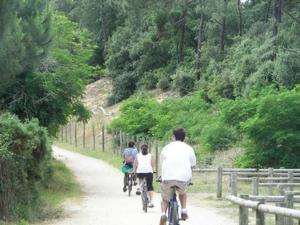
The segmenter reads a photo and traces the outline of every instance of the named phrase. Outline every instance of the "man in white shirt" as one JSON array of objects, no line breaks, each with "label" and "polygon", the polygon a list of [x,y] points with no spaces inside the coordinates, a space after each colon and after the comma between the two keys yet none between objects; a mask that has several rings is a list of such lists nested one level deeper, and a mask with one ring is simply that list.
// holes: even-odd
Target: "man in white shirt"
[{"label": "man in white shirt", "polygon": [[195,153],[192,147],[184,143],[185,138],[186,134],[184,128],[178,128],[173,131],[173,142],[172,142],[164,147],[160,155],[161,167],[162,168],[161,175],[162,180],[161,187],[161,191],[162,199],[161,206],[162,214],[160,220],[160,225],[165,225],[167,220],[166,212],[168,207],[168,204],[172,196],[172,186],[177,186],[177,190],[179,193],[179,198],[181,205],[181,219],[185,220],[188,218],[186,206],[187,198],[187,187],[192,177],[192,167],[196,165],[196,160]]}]

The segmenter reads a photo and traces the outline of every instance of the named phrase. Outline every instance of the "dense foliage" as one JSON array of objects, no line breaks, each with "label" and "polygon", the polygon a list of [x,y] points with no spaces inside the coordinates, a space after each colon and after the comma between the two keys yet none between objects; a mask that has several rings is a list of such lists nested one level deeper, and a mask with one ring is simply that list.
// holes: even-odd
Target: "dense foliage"
[{"label": "dense foliage", "polygon": [[130,134],[139,135],[147,135],[162,140],[170,139],[172,129],[175,127],[185,127],[188,133],[190,143],[201,147],[210,151],[225,150],[240,143],[245,149],[245,154],[236,160],[236,165],[243,167],[276,167],[299,168],[299,154],[300,136],[299,131],[300,123],[299,119],[300,111],[300,92],[297,88],[293,90],[280,92],[267,91],[263,94],[253,99],[240,98],[235,100],[219,99],[217,104],[210,104],[206,102],[202,92],[196,92],[191,96],[187,96],[179,99],[173,98],[160,103],[146,96],[138,96],[125,101],[121,108],[121,113],[120,117],[114,120],[110,127],[114,129],[121,129]]},{"label": "dense foliage", "polygon": [[0,111],[9,111],[16,114],[22,119],[38,118],[42,126],[47,127],[53,136],[60,124],[66,123],[69,115],[77,115],[80,117],[87,115],[83,107],[79,107],[80,103],[80,98],[82,95],[89,76],[94,72],[92,67],[87,64],[93,53],[94,48],[87,32],[79,29],[78,25],[72,22],[66,17],[50,9],[47,1],[11,1],[1,1],[0,6],[1,13],[0,56],[0,75],[1,79],[0,92]]},{"label": "dense foliage", "polygon": [[37,185],[47,181],[51,174],[51,148],[46,129],[40,127],[37,120],[34,120],[23,123],[16,117],[8,113],[0,115],[0,220],[4,219],[9,219],[17,217],[29,219],[28,216],[32,215],[36,212],[38,212],[36,204],[38,200]]},{"label": "dense foliage", "polygon": [[80,120],[87,120],[91,113],[80,103],[85,87],[90,77],[98,73],[98,69],[88,64],[95,49],[89,33],[86,29],[80,29],[78,24],[70,21],[65,15],[54,10],[48,0],[43,1],[29,0],[20,1],[16,0],[1,0],[0,5],[0,133],[0,219],[22,218],[29,219],[40,212],[38,209],[39,193],[37,186],[47,182],[47,177],[51,175],[51,148],[49,142],[49,135],[54,136],[59,126],[66,123],[70,116],[75,116]]},{"label": "dense foliage", "polygon": [[[149,1],[127,0],[123,1],[111,0],[67,0],[59,1],[53,0],[59,9],[64,11],[72,20],[79,21],[93,32],[93,36],[99,46],[94,56],[95,62],[108,68],[115,87],[109,102],[114,103],[127,98],[140,88],[153,88],[157,85],[165,90],[171,87],[177,89],[183,96],[194,89],[194,85],[204,90],[208,98],[213,101],[220,96],[232,99],[239,97],[249,97],[257,95],[267,86],[271,86],[275,89],[287,88],[292,89],[300,80],[300,66],[299,62],[300,46],[299,40],[300,34],[300,1],[272,0],[247,0],[243,1],[213,0],[207,1],[199,0],[191,1],[185,0]],[[168,80],[173,85],[166,85]]]}]

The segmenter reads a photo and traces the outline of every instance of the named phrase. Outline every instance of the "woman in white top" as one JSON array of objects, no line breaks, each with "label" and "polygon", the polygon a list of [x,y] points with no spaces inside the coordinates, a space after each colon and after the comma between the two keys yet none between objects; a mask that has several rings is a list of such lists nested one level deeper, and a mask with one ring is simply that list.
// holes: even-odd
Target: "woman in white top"
[{"label": "woman in white top", "polygon": [[[148,153],[148,146],[144,143],[141,147],[141,153],[138,153],[137,157],[136,158],[134,166],[136,174],[139,179],[139,184],[141,185],[143,179],[146,179],[147,183],[147,187],[150,200],[148,207],[154,207],[153,202],[152,204],[153,194],[153,174],[154,162],[150,153]],[[138,188],[136,194],[139,195],[141,194],[140,189],[141,188]]]}]

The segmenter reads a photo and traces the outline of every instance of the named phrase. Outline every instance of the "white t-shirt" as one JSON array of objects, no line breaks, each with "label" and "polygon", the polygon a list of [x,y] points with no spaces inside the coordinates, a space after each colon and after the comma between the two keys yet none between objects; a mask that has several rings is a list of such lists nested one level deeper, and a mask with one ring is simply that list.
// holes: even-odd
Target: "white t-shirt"
[{"label": "white t-shirt", "polygon": [[143,155],[142,153],[138,153],[136,158],[138,163],[138,164],[137,168],[136,173],[153,173],[153,169],[151,163],[152,157],[150,153],[146,154],[148,155]]},{"label": "white t-shirt", "polygon": [[187,181],[191,180],[192,176],[192,172],[191,167],[196,166],[196,160],[195,153],[192,147],[183,142],[179,141],[174,141],[164,147],[160,155],[160,158],[162,170],[162,180],[174,180],[187,182]]}]

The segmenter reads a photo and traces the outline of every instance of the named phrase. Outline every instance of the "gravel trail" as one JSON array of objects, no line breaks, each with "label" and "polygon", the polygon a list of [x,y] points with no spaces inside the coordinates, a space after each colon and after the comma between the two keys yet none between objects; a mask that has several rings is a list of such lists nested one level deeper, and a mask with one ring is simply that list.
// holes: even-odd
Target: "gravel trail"
[{"label": "gravel trail", "polygon": [[[55,221],[51,221],[46,224],[55,225],[158,225],[160,216],[160,195],[156,193],[154,202],[155,206],[153,209],[149,209],[147,214],[142,211],[140,197],[134,194],[130,197],[125,193],[122,192],[122,174],[116,169],[102,161],[56,147],[53,147],[54,155],[57,159],[61,160],[72,170],[81,186],[84,193],[81,200],[69,201],[64,204],[65,217]],[[234,221],[227,216],[221,215],[219,211],[211,208],[202,208],[189,205],[188,208],[190,219],[185,222],[181,222],[181,225],[235,225]]]}]

